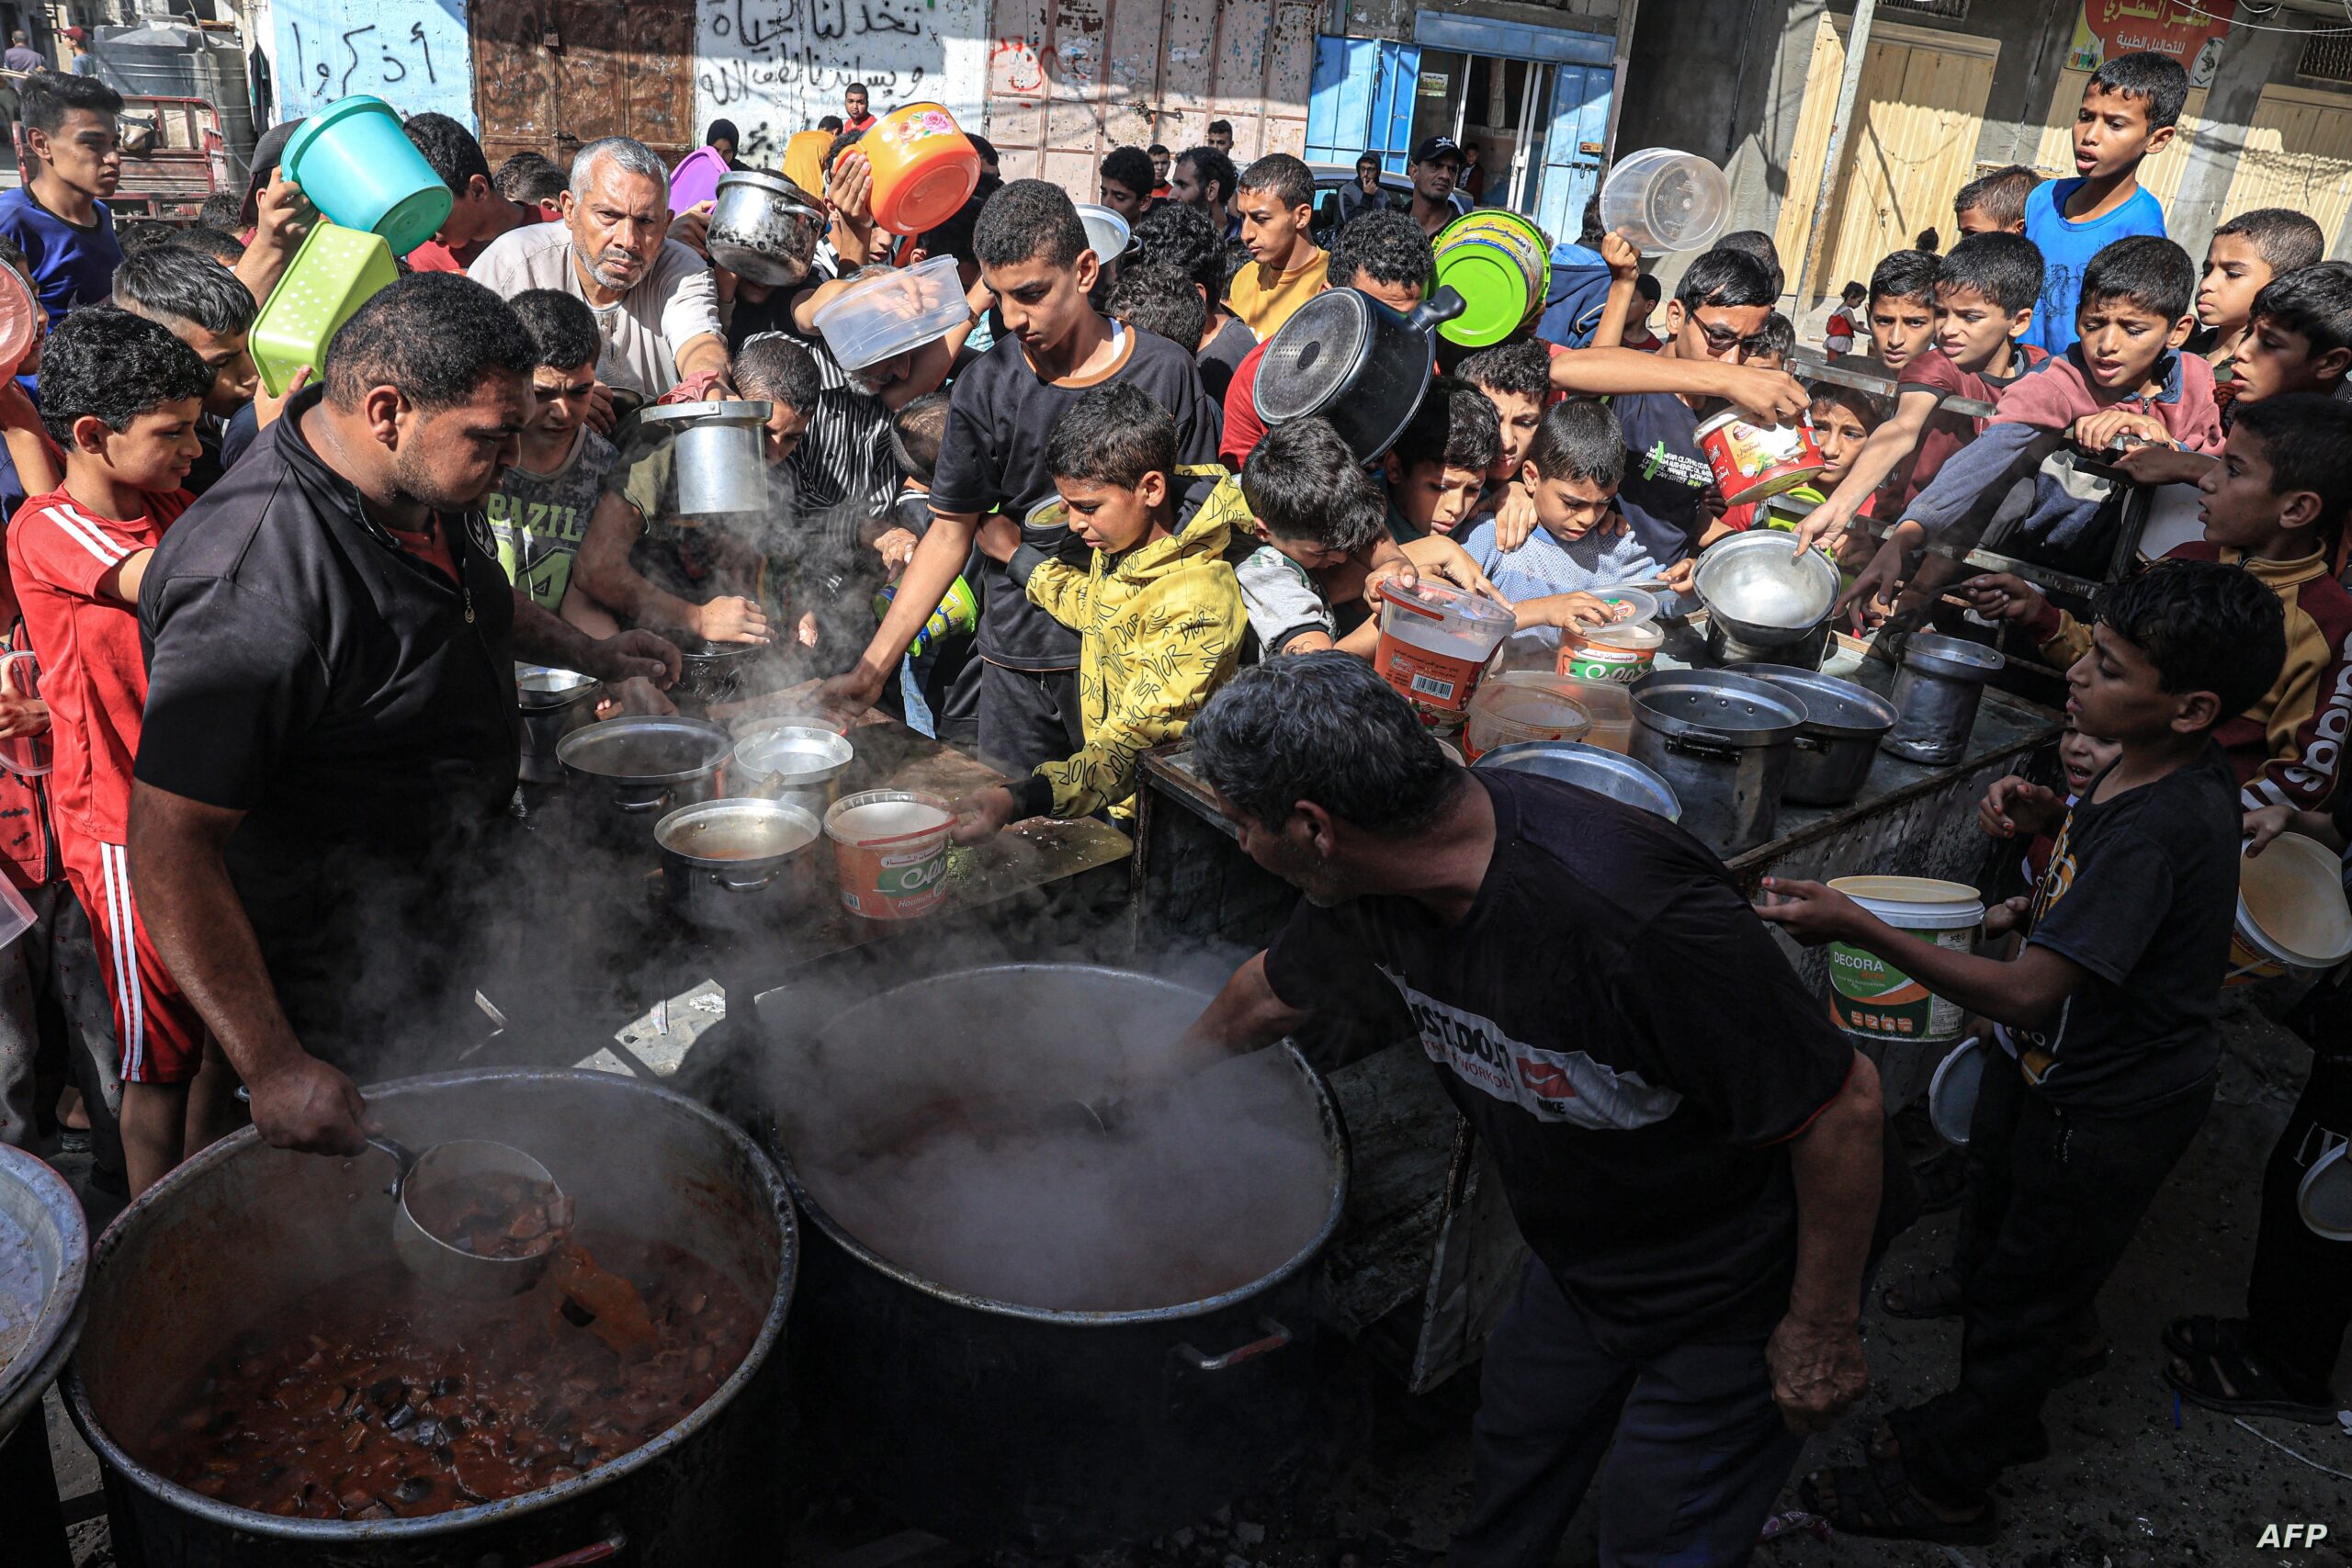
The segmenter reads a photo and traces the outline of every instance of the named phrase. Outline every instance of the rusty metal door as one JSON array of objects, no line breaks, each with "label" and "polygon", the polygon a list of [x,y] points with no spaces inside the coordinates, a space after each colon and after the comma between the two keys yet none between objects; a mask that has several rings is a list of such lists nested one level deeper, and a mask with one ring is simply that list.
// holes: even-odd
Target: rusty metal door
[{"label": "rusty metal door", "polygon": [[476,107],[481,145],[492,167],[517,151],[537,151],[566,165],[580,145],[608,135],[632,135],[673,164],[699,142],[693,118],[693,0],[479,0],[470,5]]}]

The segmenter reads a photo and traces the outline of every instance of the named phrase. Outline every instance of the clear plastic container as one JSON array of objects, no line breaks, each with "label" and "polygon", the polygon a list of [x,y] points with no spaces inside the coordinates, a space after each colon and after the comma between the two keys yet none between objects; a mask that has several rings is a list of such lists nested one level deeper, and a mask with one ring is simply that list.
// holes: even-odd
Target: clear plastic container
[{"label": "clear plastic container", "polygon": [[1584,743],[1628,755],[1634,722],[1630,686],[1612,681],[1585,680],[1565,675],[1560,677],[1563,686],[1572,692],[1575,701],[1587,712],[1592,726],[1582,739]]},{"label": "clear plastic container", "polygon": [[854,282],[814,312],[813,321],[842,369],[855,371],[939,338],[968,319],[969,310],[953,255],[939,255],[912,267]]},{"label": "clear plastic container", "polygon": [[1472,698],[1462,742],[1463,751],[1472,761],[1498,747],[1526,742],[1582,740],[1592,727],[1591,717],[1577,699],[1577,682],[1556,675],[1523,671],[1488,676]]},{"label": "clear plastic container", "polygon": [[1604,230],[1621,233],[1645,254],[1698,251],[1709,247],[1722,231],[1728,208],[1729,183],[1720,168],[1697,155],[1668,148],[1649,148],[1621,157],[1611,169],[1600,194],[1600,220]]},{"label": "clear plastic container", "polygon": [[1515,626],[1516,617],[1510,606],[1426,579],[1411,591],[1394,591],[1385,597],[1374,661],[1376,671],[1421,712],[1425,721],[1460,723],[1490,656]]}]

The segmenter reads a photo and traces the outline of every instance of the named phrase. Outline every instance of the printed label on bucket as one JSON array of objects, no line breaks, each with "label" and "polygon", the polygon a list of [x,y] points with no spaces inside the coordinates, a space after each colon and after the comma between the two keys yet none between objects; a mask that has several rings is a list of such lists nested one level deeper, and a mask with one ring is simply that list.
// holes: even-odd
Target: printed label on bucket
[{"label": "printed label on bucket", "polygon": [[[1958,1004],[1932,995],[1926,987],[1876,955],[1839,942],[1828,946],[1832,1016],[1838,1027],[1852,1034],[1876,1040],[1939,1043],[1957,1040],[1964,1013]],[[1969,952],[1975,934],[1974,929],[1934,931],[1912,930],[1905,933],[1952,952]]]},{"label": "printed label on bucket", "polygon": [[1578,679],[1632,684],[1652,671],[1656,649],[1631,649],[1598,644],[1589,644],[1581,648],[1563,649],[1555,666],[1560,673]]},{"label": "printed label on bucket", "polygon": [[1452,711],[1465,709],[1481,668],[1476,661],[1449,658],[1413,648],[1392,637],[1383,636],[1375,649],[1375,670],[1396,690],[1419,706]]}]

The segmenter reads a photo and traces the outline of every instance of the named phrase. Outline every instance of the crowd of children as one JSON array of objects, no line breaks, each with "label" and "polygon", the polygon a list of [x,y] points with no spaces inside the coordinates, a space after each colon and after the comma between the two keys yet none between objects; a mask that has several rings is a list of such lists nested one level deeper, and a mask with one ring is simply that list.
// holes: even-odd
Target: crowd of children
[{"label": "crowd of children", "polygon": [[[1995,912],[2023,941],[2006,960],[1924,945],[1814,884],[1774,885],[1763,912],[1800,937],[1870,946],[2000,1028],[1966,1160],[1964,1241],[1950,1270],[1900,1292],[1909,1315],[1960,1314],[1967,1328],[1955,1387],[1870,1436],[1871,1464],[1814,1475],[1807,1501],[1840,1529],[1956,1542],[1991,1540],[1997,1475],[2044,1450],[2050,1389],[2101,1353],[2095,1297],[2211,1101],[2240,829],[2345,841],[2341,750],[2352,715],[2352,601],[2339,581],[2352,475],[2352,274],[2301,213],[2248,211],[2213,231],[2201,280],[2136,171],[2173,137],[2187,89],[2177,62],[2143,53],[2109,61],[2084,87],[2071,179],[1996,170],[1956,193],[1951,251],[1899,250],[1841,291],[1820,346],[1873,372],[1801,383],[1780,260],[1764,234],[1727,234],[1662,290],[1624,239],[1589,229],[1573,247],[1594,285],[1552,339],[1547,300],[1508,341],[1446,362],[1392,445],[1363,451],[1317,417],[1267,425],[1254,397],[1268,343],[1317,294],[1351,288],[1399,312],[1425,298],[1462,154],[1442,137],[1417,150],[1410,206],[1379,198],[1375,168],[1327,231],[1308,165],[1280,152],[1235,167],[1225,146],[1116,150],[1102,164],[1102,197],[1133,226],[1130,250],[1108,265],[1061,186],[987,175],[965,211],[916,246],[956,261],[968,308],[959,326],[876,365],[843,365],[813,318],[837,293],[889,269],[870,213],[863,88],[811,176],[831,224],[807,285],[777,291],[724,274],[695,280],[724,330],[679,344],[651,401],[759,399],[775,505],[740,528],[682,513],[670,450],[608,379],[615,320],[646,314],[594,292],[588,252],[559,287],[512,288],[503,305],[528,348],[532,400],[485,503],[487,532],[518,600],[596,638],[651,630],[684,646],[778,644],[813,681],[807,696],[844,721],[878,704],[995,764],[1008,781],[959,802],[956,835],[969,841],[1028,817],[1125,813],[1145,750],[1173,739],[1240,668],[1329,649],[1369,658],[1381,599],[1432,577],[1510,604],[1519,628],[1560,640],[1611,615],[1600,595],[1639,582],[1676,612],[1711,544],[1764,525],[1830,552],[1850,576],[1838,612],[1849,626],[1970,615],[2017,627],[2071,685],[2066,793],[2005,779],[1984,807],[1988,832],[2048,842],[2030,897]],[[266,165],[223,227],[117,238],[105,204],[119,165],[110,87],[42,74],[22,95],[35,180],[0,198],[0,256],[40,298],[44,335],[0,398],[8,511],[7,649],[36,656],[39,684],[0,665],[0,744],[46,743],[54,772],[0,775],[6,873],[40,923],[7,961],[94,1041],[73,1077],[140,1190],[227,1124],[225,1065],[145,931],[125,858],[125,815],[146,695],[140,585],[159,540],[287,406],[260,390],[245,336],[310,218],[299,190]],[[2227,1410],[2323,1413],[2352,1290],[2278,1211],[2312,1148],[2352,1133],[2344,1003],[2330,992],[2305,1008],[2322,1060],[2273,1168],[2248,1318],[2176,1323],[2170,1376],[2185,1396]],[[404,268],[494,276],[532,231],[578,222],[584,180],[650,181],[635,143],[593,142],[570,172],[526,153],[493,170],[462,125],[420,114],[409,132],[453,192],[451,220]],[[2098,578],[2126,490],[2194,485],[2202,535],[2084,603],[1956,564],[1976,545]],[[1726,507],[1696,433],[1726,405],[1760,423],[1807,422],[1825,467],[1787,505]],[[25,1139],[35,1118],[28,1023],[0,1017],[0,1138]],[[682,213],[624,275],[707,271],[698,214]],[[2288,1303],[2296,1269],[2334,1270],[2326,1311]],[[454,577],[445,537],[400,541]]]}]

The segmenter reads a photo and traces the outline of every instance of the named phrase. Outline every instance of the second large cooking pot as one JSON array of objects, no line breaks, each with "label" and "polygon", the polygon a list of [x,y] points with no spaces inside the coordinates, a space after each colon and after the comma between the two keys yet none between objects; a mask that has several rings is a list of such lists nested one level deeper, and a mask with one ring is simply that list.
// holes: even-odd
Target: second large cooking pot
[{"label": "second large cooking pot", "polygon": [[563,771],[576,784],[574,795],[602,796],[592,818],[618,830],[632,841],[644,842],[662,812],[718,797],[720,772],[732,751],[732,738],[722,727],[698,719],[679,716],[626,716],[595,723],[561,739],[556,751]]},{"label": "second large cooking pot", "polygon": [[1435,363],[1435,328],[1463,312],[1464,301],[1454,290],[1442,287],[1408,316],[1353,288],[1332,288],[1306,301],[1266,344],[1253,389],[1253,406],[1268,428],[1312,414],[1329,420],[1356,457],[1367,464],[1385,453],[1409,423],[1428,390]]},{"label": "second large cooking pot", "polygon": [[812,1433],[864,1491],[910,1523],[968,1544],[1052,1555],[1154,1538],[1194,1521],[1265,1482],[1309,1437],[1314,1408],[1317,1264],[1340,1217],[1346,1181],[1345,1140],[1328,1088],[1291,1046],[1216,1067],[1098,1126],[1086,1103],[1117,1092],[1117,1065],[1166,1050],[1208,997],[1139,973],[1036,963],[961,971],[905,985],[852,1007],[813,1032],[796,1017],[763,1018],[775,1134],[815,1238],[794,1328],[795,1387]]},{"label": "second large cooking pot", "polygon": [[1897,721],[1897,709],[1889,700],[1852,682],[1816,671],[1768,663],[1729,666],[1724,672],[1763,681],[1794,695],[1805,712],[1805,721],[1795,740],[1796,750],[1783,796],[1791,804],[1830,806],[1849,803],[1863,788],[1882,739]]},{"label": "second large cooking pot", "polygon": [[1780,531],[1759,529],[1717,544],[1700,556],[1693,584],[1711,618],[1736,642],[1750,649],[1776,648],[1806,639],[1826,622],[1839,588],[1838,569],[1816,549],[1793,550],[1792,536]]},{"label": "second large cooking pot", "polygon": [[1772,839],[1804,710],[1793,697],[1762,682],[1718,671],[1676,671],[1654,672],[1633,686],[1635,724],[1629,754],[1665,779],[1682,807],[1681,826],[1727,860]]},{"label": "second large cooking pot", "polygon": [[760,171],[735,171],[720,177],[706,234],[711,262],[754,282],[774,287],[795,287],[806,277],[827,222],[821,208],[789,179]]}]

